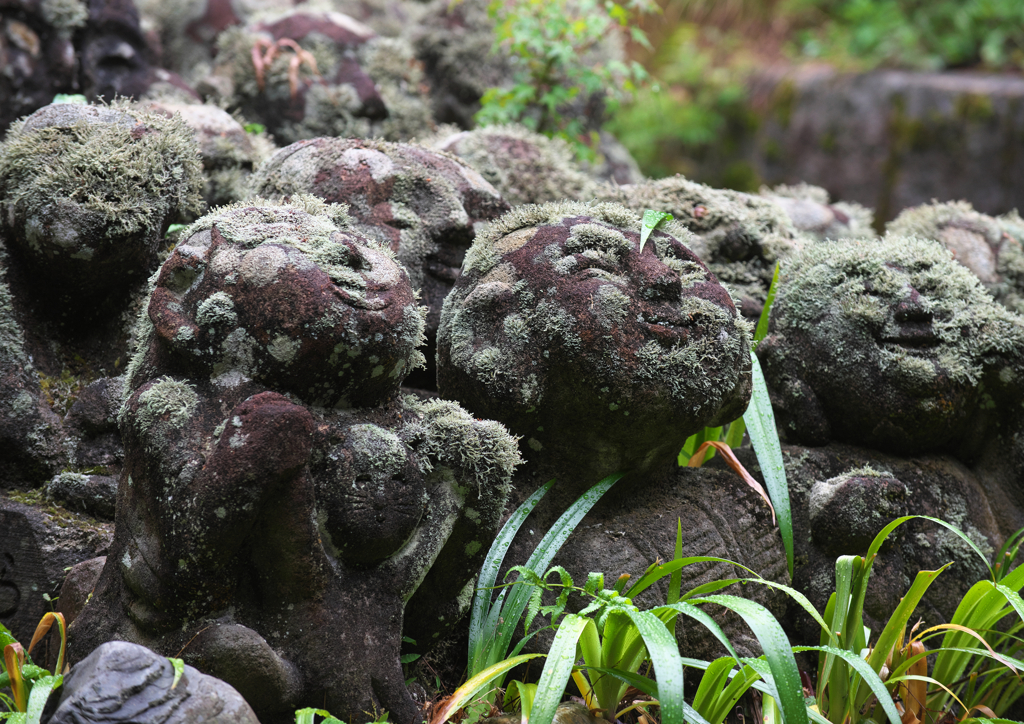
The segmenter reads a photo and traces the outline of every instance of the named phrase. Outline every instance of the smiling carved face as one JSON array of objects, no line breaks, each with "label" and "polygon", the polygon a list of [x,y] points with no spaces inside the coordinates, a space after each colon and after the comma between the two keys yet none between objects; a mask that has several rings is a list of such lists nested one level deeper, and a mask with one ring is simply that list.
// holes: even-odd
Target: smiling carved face
[{"label": "smiling carved face", "polygon": [[560,445],[559,435],[596,450],[615,448],[626,463],[641,460],[719,417],[740,415],[749,393],[747,334],[727,293],[704,266],[676,237],[658,230],[639,251],[639,218],[621,206],[562,203],[520,208],[495,223],[467,254],[462,276],[445,304],[438,339],[438,385],[444,396],[458,399],[475,413],[503,421],[537,452]]},{"label": "smiling carved face", "polygon": [[158,334],[175,350],[205,366],[211,378],[229,385],[243,379],[257,379],[277,390],[291,392],[307,403],[327,407],[372,404],[396,392],[408,369],[423,358],[415,348],[422,342],[423,319],[404,271],[387,251],[350,230],[340,210],[307,196],[304,207],[237,204],[198,220],[160,271],[148,312]]},{"label": "smiling carved face", "polygon": [[776,333],[759,352],[767,363],[769,382],[783,398],[798,398],[796,378],[811,388],[835,438],[864,443],[892,451],[915,452],[941,445],[959,432],[985,400],[981,380],[995,355],[1021,345],[1021,323],[997,305],[968,270],[954,262],[947,251],[934,242],[902,237],[878,241],[831,242],[812,247],[786,267],[772,314],[772,330]]}]

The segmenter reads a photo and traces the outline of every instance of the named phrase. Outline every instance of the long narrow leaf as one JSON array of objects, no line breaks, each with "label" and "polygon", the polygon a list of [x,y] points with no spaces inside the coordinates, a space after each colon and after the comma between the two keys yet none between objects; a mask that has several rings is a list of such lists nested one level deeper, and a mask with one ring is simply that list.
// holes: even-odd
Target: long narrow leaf
[{"label": "long narrow leaf", "polygon": [[479,673],[465,682],[446,700],[437,708],[431,720],[431,724],[442,724],[460,709],[472,700],[486,687],[513,668],[531,659],[544,656],[543,654],[537,653],[533,654],[525,654],[509,658],[499,662]]},{"label": "long narrow leaf", "polygon": [[662,724],[683,724],[683,701],[684,687],[682,663],[678,651],[678,643],[656,616],[648,611],[630,611],[626,613],[642,637],[653,665],[658,685]]},{"label": "long narrow leaf", "polygon": [[[472,601],[469,629],[469,649],[470,675],[476,675],[482,668],[485,623],[491,612],[491,589],[494,585],[506,552],[522,524],[539,501],[551,488],[556,480],[550,480],[528,498],[513,514],[502,528],[486,555],[477,583],[478,589]],[[495,605],[500,613],[504,597],[504,590]]]},{"label": "long narrow leaf", "polygon": [[558,705],[561,700],[574,665],[577,642],[585,627],[592,622],[588,618],[574,614],[567,614],[560,623],[538,682],[531,713],[531,724],[551,724]]},{"label": "long narrow leaf", "polygon": [[751,400],[743,418],[777,516],[780,533],[786,554],[788,570],[792,578],[794,568],[792,518],[785,469],[773,411],[764,377],[757,356],[751,351],[752,373],[752,387]]},{"label": "long narrow leaf", "polygon": [[828,646],[797,646],[792,648],[795,652],[814,651],[823,652],[841,659],[855,671],[867,685],[878,700],[891,724],[900,724],[901,717],[893,702],[885,684],[874,669],[855,652]]},{"label": "long narrow leaf", "polygon": [[63,676],[45,676],[35,681],[30,693],[26,713],[26,724],[39,724],[50,694],[62,684]]},{"label": "long narrow leaf", "polygon": [[768,664],[778,692],[776,698],[780,705],[787,724],[807,724],[807,714],[802,692],[802,684],[798,668],[788,639],[779,623],[769,611],[759,604],[736,596],[722,595],[712,595],[690,602],[695,603],[702,601],[717,603],[739,614],[754,634],[761,646]]}]

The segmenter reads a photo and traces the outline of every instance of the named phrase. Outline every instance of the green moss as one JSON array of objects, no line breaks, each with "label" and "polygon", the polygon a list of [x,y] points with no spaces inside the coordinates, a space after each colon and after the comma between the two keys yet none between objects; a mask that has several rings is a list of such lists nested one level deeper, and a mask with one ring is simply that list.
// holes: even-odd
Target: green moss
[{"label": "green moss", "polygon": [[53,217],[53,204],[63,199],[85,212],[103,217],[103,233],[112,240],[142,233],[147,240],[160,232],[166,219],[174,214],[201,210],[202,173],[193,133],[180,118],[147,113],[122,102],[108,107],[74,106],[50,112],[54,124],[38,127],[38,113],[12,125],[0,150],[0,200],[8,218],[21,218],[29,226],[37,219]]},{"label": "green moss", "polygon": [[361,424],[349,427],[350,442],[349,447],[352,451],[354,467],[360,471],[370,470],[392,474],[403,471],[409,453],[408,449],[395,433],[372,424]]},{"label": "green moss", "polygon": [[991,98],[986,94],[964,93],[957,97],[954,103],[954,112],[957,117],[965,121],[980,122],[991,120],[995,115]]},{"label": "green moss", "polygon": [[0,241],[0,369],[25,366],[28,362],[24,346],[24,334],[16,319],[13,306],[13,298],[6,282],[6,274],[8,259],[6,249]]},{"label": "green moss", "polygon": [[196,316],[196,323],[201,326],[234,325],[237,321],[237,315],[234,310],[234,303],[231,297],[225,292],[216,292],[206,299],[199,305]]},{"label": "green moss", "polygon": [[[844,347],[844,340],[851,338],[847,325],[854,324],[872,337],[897,336],[898,330],[889,328],[889,307],[906,294],[906,285],[912,285],[921,295],[920,303],[932,317],[932,329],[939,341],[934,353],[945,371],[954,381],[978,384],[985,364],[1007,355],[1019,357],[1024,353],[1024,330],[1018,317],[993,302],[976,277],[964,267],[953,262],[950,253],[937,242],[918,238],[889,235],[883,240],[825,242],[809,247],[787,264],[772,314],[777,331],[815,329],[815,334],[829,337],[851,367],[860,364],[867,350]],[[926,373],[919,360],[901,349],[883,348],[882,364],[912,380]]]},{"label": "green moss", "polygon": [[59,30],[70,33],[73,29],[84,27],[89,17],[88,9],[85,3],[80,0],[43,0],[40,4],[40,12],[46,23],[53,26]]},{"label": "green moss", "polygon": [[500,519],[511,488],[512,475],[516,466],[522,462],[516,438],[500,423],[489,420],[478,420],[454,402],[436,399],[423,402],[411,396],[405,396],[405,404],[420,416],[425,435],[425,441],[420,449],[430,462],[425,463],[429,469],[435,465],[448,467],[456,471],[456,479],[475,483],[482,502],[480,515],[487,525],[495,525]]},{"label": "green moss", "polygon": [[140,395],[138,401],[138,409],[133,422],[140,431],[147,432],[159,420],[166,417],[166,423],[174,428],[182,429],[195,413],[198,403],[198,397],[193,385],[168,377],[162,377]]}]

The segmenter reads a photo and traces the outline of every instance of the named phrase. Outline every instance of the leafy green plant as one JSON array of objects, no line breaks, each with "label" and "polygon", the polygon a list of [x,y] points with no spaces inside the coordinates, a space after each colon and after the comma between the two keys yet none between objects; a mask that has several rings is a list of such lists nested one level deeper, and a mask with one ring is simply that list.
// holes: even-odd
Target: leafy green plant
[{"label": "leafy green plant", "polygon": [[599,45],[612,33],[627,28],[634,41],[644,44],[647,38],[638,27],[629,24],[631,13],[652,11],[657,6],[650,0],[631,0],[621,3],[610,0],[493,0],[487,10],[495,22],[495,50],[507,53],[513,60],[513,82],[511,86],[491,88],[482,97],[480,110],[474,118],[481,126],[517,122],[539,132],[564,138],[582,155],[594,156],[588,145],[594,141],[579,116],[568,113],[569,106],[581,98],[599,95],[612,110],[645,80],[647,74],[639,64],[600,58]]},{"label": "leafy green plant", "polygon": [[[35,631],[27,651],[14,638],[8,629],[0,623],[0,642],[3,646],[4,658],[4,671],[0,675],[0,689],[9,688],[12,696],[0,693],[0,702],[8,710],[0,713],[0,720],[5,720],[13,724],[38,724],[50,694],[62,685],[66,647],[66,629],[63,614],[47,612],[42,618]],[[53,623],[57,623],[60,636],[60,646],[55,675],[33,663],[30,656],[35,645],[51,630]]]}]

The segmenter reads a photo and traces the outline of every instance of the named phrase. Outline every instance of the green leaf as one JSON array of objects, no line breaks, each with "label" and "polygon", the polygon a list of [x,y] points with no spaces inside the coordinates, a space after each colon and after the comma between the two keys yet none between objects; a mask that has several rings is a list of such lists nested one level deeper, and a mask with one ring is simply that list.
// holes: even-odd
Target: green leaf
[{"label": "green leaf", "polygon": [[[529,660],[544,656],[544,654],[535,653],[515,656],[502,660],[473,676],[464,683],[446,700],[434,715],[434,721],[445,721],[470,702],[486,687],[505,675],[511,669]],[[297,724],[306,724],[304,721]]]},{"label": "green leaf", "polygon": [[56,94],[51,102],[53,104],[76,104],[87,105],[88,103],[86,96],[79,94]]},{"label": "green leaf", "polygon": [[756,327],[753,340],[755,348],[758,343],[767,336],[770,310],[776,295],[776,291],[779,275],[780,264],[777,262],[774,270],[772,279],[763,309]]},{"label": "green leaf", "polygon": [[751,351],[752,373],[752,387],[751,400],[743,418],[758,460],[770,498],[774,507],[786,555],[788,570],[792,578],[794,570],[792,518],[786,476],[781,449],[770,399],[764,377],[757,356]]},{"label": "green leaf", "polygon": [[420,654],[409,653],[411,654],[405,654],[400,656],[400,664],[409,664],[421,658]]},{"label": "green leaf", "polygon": [[647,649],[647,653],[653,665],[656,679],[658,683],[658,699],[660,706],[662,724],[683,724],[684,708],[683,696],[684,690],[683,667],[678,651],[678,642],[655,615],[648,611],[627,611],[626,614],[639,632]]},{"label": "green leaf", "polygon": [[36,680],[32,687],[29,697],[25,720],[26,724],[39,724],[49,697],[53,691],[61,686],[63,679],[59,674],[55,676],[46,676]]},{"label": "green leaf", "polygon": [[[501,592],[494,604],[492,617],[491,589],[494,585],[505,555],[518,530],[537,504],[556,482],[553,478],[525,500],[506,522],[492,544],[486,556],[478,578],[477,589],[472,602],[469,630],[469,675],[473,676],[485,668],[488,655],[484,633],[486,623],[496,625],[505,599],[505,591]],[[488,625],[487,630],[494,631],[495,627]]]},{"label": "green leaf", "polygon": [[263,124],[257,123],[248,123],[243,126],[246,133],[251,134],[260,134],[265,132],[266,128]]},{"label": "green leaf", "polygon": [[674,218],[672,214],[651,210],[645,210],[643,214],[640,241],[640,247],[639,252],[642,253],[645,244],[651,232],[655,230],[663,221],[670,221]]},{"label": "green leaf", "polygon": [[567,614],[558,628],[540,677],[531,712],[531,724],[551,724],[558,706],[563,696],[574,665],[577,642],[585,627],[592,622],[587,618],[574,614]]},{"label": "green leaf", "polygon": [[881,705],[891,724],[900,724],[901,718],[885,685],[874,668],[873,668],[857,653],[829,646],[797,646],[792,649],[796,652],[813,651],[819,651],[841,659],[854,670],[867,685]]},{"label": "green leaf", "polygon": [[786,724],[807,724],[807,709],[803,699],[801,679],[789,641],[780,624],[768,610],[753,601],[730,595],[710,595],[690,602],[710,602],[719,604],[739,614],[754,633],[764,652],[777,692],[776,698],[780,704]]},{"label": "green leaf", "polygon": [[184,669],[185,665],[182,659],[168,657],[168,661],[171,663],[174,670],[174,674],[171,689],[176,687],[184,673]]},{"label": "green leaf", "polygon": [[334,717],[327,710],[312,708],[304,708],[296,711],[295,720],[297,724],[314,724],[316,715],[324,717],[324,721],[320,724],[345,724],[342,721]]}]

